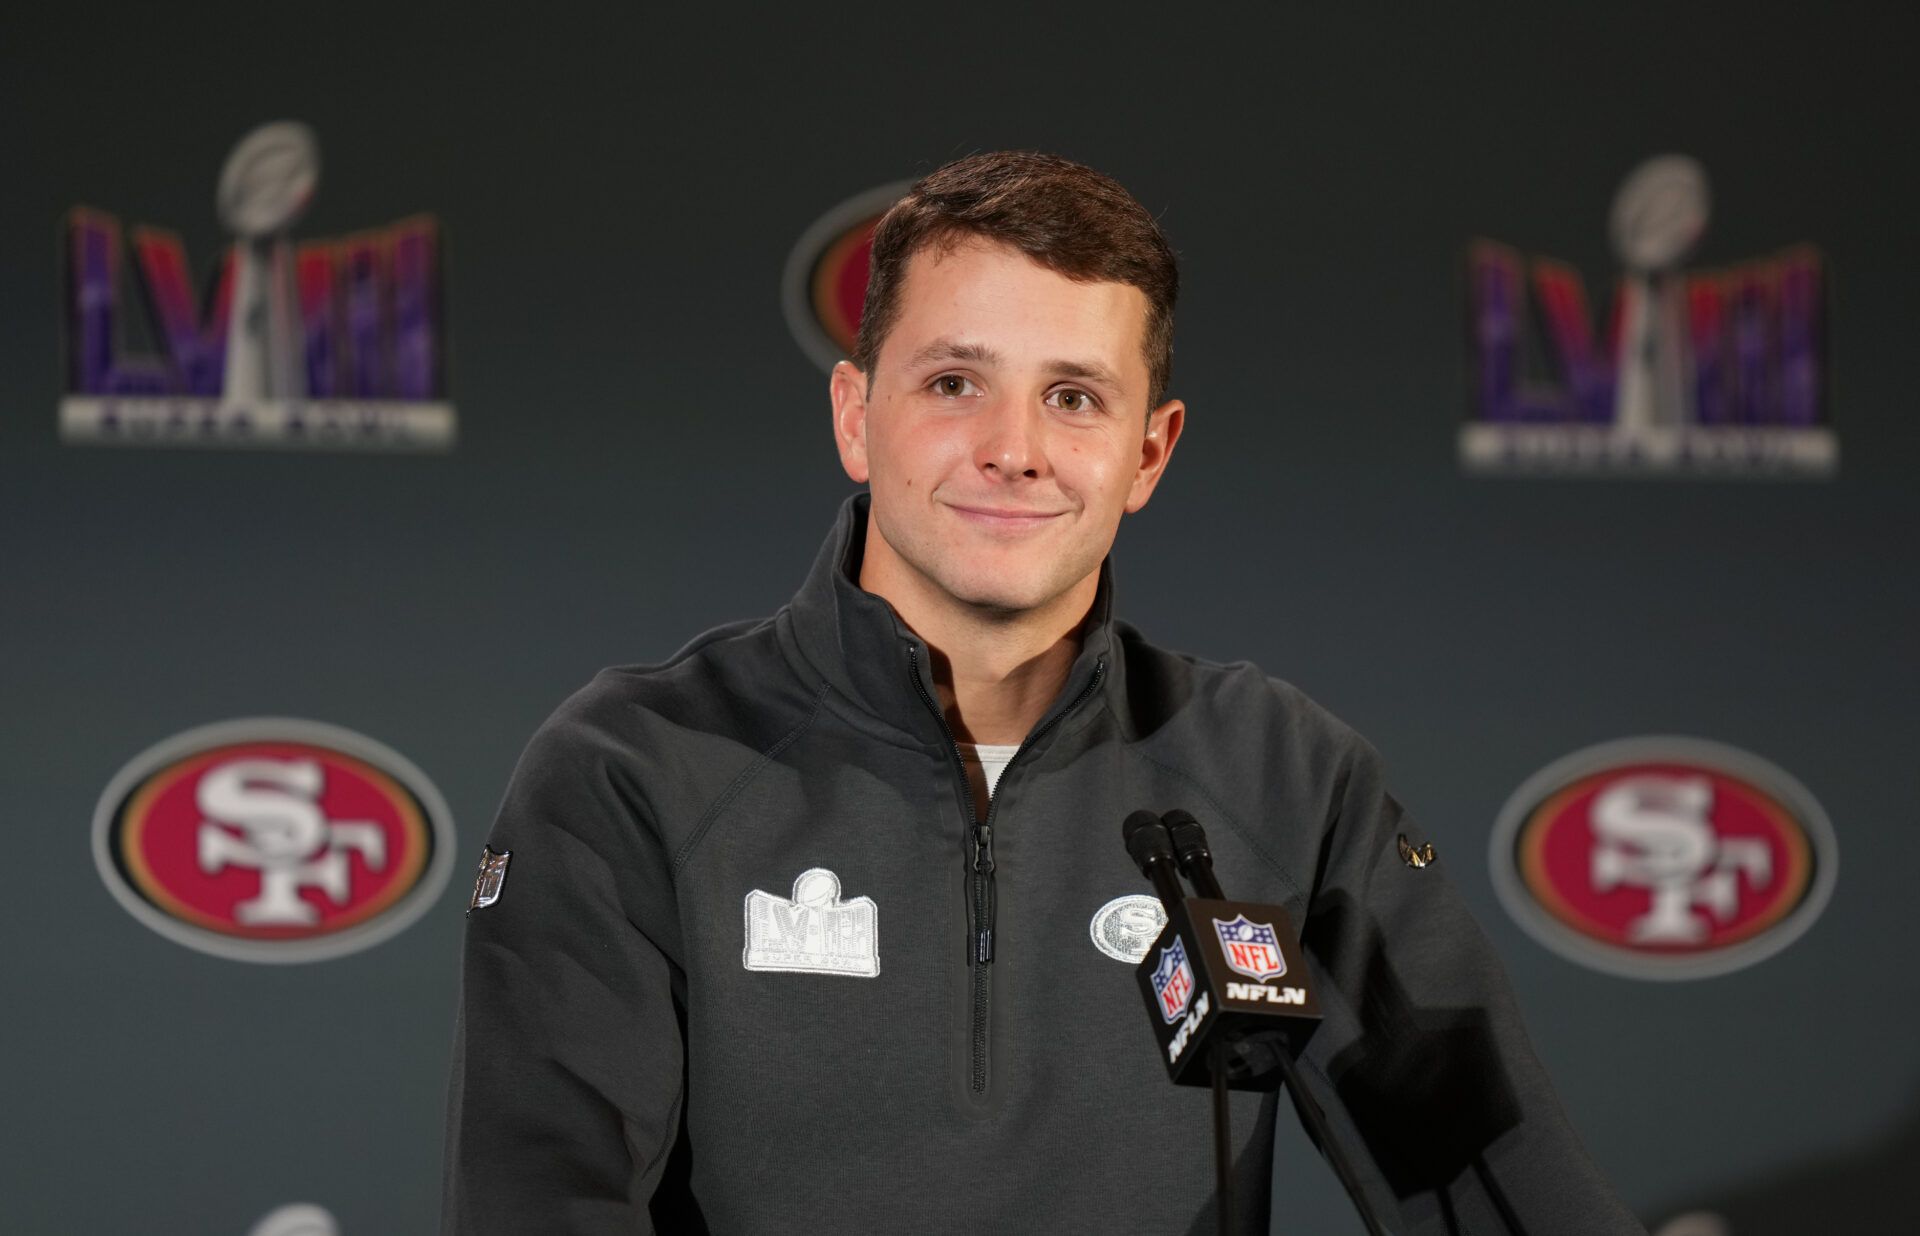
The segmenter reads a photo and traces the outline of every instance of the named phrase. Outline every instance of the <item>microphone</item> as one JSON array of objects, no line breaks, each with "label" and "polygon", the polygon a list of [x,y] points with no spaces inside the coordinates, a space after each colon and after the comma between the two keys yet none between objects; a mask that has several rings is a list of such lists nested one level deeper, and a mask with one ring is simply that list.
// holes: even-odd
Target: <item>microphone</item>
[{"label": "microphone", "polygon": [[[1136,971],[1170,1078],[1178,1085],[1209,1086],[1213,1092],[1217,1212],[1221,1232],[1234,1231],[1227,1093],[1229,1089],[1271,1091],[1285,1085],[1304,1124],[1335,1170],[1371,1236],[1386,1236],[1353,1166],[1301,1076],[1295,1060],[1322,1017],[1290,919],[1282,906],[1228,901],[1212,871],[1212,857],[1203,828],[1193,814],[1177,808],[1160,817],[1137,810],[1122,825],[1128,853],[1152,883],[1166,909],[1169,921]],[[1201,896],[1185,898],[1175,867],[1190,880]]]},{"label": "microphone", "polygon": [[1168,830],[1161,817],[1150,811],[1138,810],[1128,816],[1122,826],[1123,841],[1130,857],[1151,883],[1170,919],[1186,898],[1179,880],[1176,852]]},{"label": "microphone", "polygon": [[[1212,855],[1202,826],[1191,813],[1176,809],[1161,817],[1137,810],[1123,823],[1122,834],[1130,857],[1152,883],[1167,912],[1168,923],[1136,972],[1171,1079],[1179,1085],[1212,1086],[1219,1071],[1228,1088],[1273,1091],[1285,1080],[1281,1056],[1297,1051],[1322,1017],[1288,915],[1281,906],[1228,901],[1212,872]],[[1178,877],[1182,871],[1202,895],[1188,899]]]},{"label": "microphone", "polygon": [[1180,869],[1200,896],[1224,901],[1225,895],[1212,872],[1212,857],[1207,845],[1204,830],[1192,814],[1182,809],[1175,809],[1163,815],[1162,820],[1170,835]]}]

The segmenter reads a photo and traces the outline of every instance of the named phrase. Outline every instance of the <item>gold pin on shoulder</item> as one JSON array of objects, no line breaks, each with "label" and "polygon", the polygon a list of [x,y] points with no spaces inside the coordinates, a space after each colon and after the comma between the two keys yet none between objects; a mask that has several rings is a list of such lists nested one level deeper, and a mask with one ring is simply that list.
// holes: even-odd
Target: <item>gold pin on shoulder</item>
[{"label": "gold pin on shoulder", "polygon": [[487,845],[483,850],[482,859],[476,872],[475,886],[467,910],[469,917],[475,909],[489,907],[500,899],[512,851],[508,850],[495,853]]},{"label": "gold pin on shoulder", "polygon": [[1435,861],[1436,857],[1434,847],[1430,842],[1418,847],[1411,844],[1405,834],[1399,834],[1397,841],[1399,854],[1404,862],[1411,868],[1420,869]]}]

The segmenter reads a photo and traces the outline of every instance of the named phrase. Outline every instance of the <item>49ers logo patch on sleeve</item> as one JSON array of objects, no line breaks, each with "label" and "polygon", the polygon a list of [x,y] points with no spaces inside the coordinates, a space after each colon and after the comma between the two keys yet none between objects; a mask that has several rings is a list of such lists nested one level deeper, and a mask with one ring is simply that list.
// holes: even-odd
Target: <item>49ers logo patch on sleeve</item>
[{"label": "49ers logo patch on sleeve", "polygon": [[98,803],[93,834],[95,860],[110,892],[140,922],[181,945],[230,959],[272,963],[322,960],[365,949],[401,931],[423,913],[447,882],[452,863],[453,824],[440,794],[414,765],[388,748],[349,730],[307,721],[267,718],[219,723],[179,734],[139,755],[116,775]]},{"label": "49ers logo patch on sleeve", "polygon": [[1692,979],[1727,973],[1755,963],[1783,949],[1812,925],[1831,895],[1837,872],[1837,847],[1827,817],[1808,791],[1785,772],[1744,751],[1696,738],[1647,737],[1607,743],[1569,755],[1529,779],[1510,799],[1493,831],[1491,857],[1495,890],[1516,921],[1542,943],[1574,961],[1608,973],[1645,979]]}]

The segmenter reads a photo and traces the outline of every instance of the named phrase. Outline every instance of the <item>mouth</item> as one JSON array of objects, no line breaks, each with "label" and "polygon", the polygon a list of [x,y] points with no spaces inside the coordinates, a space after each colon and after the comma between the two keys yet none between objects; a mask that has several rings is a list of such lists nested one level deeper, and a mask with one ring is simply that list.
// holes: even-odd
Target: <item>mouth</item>
[{"label": "mouth", "polygon": [[1001,507],[977,505],[948,504],[948,508],[964,521],[984,529],[1003,532],[1023,532],[1043,527],[1067,513],[1063,511],[1037,511],[1021,508]]}]

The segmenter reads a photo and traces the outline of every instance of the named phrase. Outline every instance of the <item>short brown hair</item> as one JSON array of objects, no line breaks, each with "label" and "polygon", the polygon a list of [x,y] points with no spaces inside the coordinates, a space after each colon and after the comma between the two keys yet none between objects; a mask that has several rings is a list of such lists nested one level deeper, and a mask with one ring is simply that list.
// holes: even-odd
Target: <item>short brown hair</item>
[{"label": "short brown hair", "polygon": [[871,379],[880,347],[899,315],[900,288],[911,256],[926,247],[949,248],[973,236],[1010,245],[1044,267],[1076,281],[1125,283],[1141,290],[1148,303],[1143,345],[1150,378],[1149,414],[1162,401],[1170,381],[1174,308],[1178,286],[1176,257],[1154,218],[1116,180],[1082,165],[1044,153],[1016,151],[975,154],[947,164],[914,183],[877,224],[871,249],[870,272],[853,360]]}]

